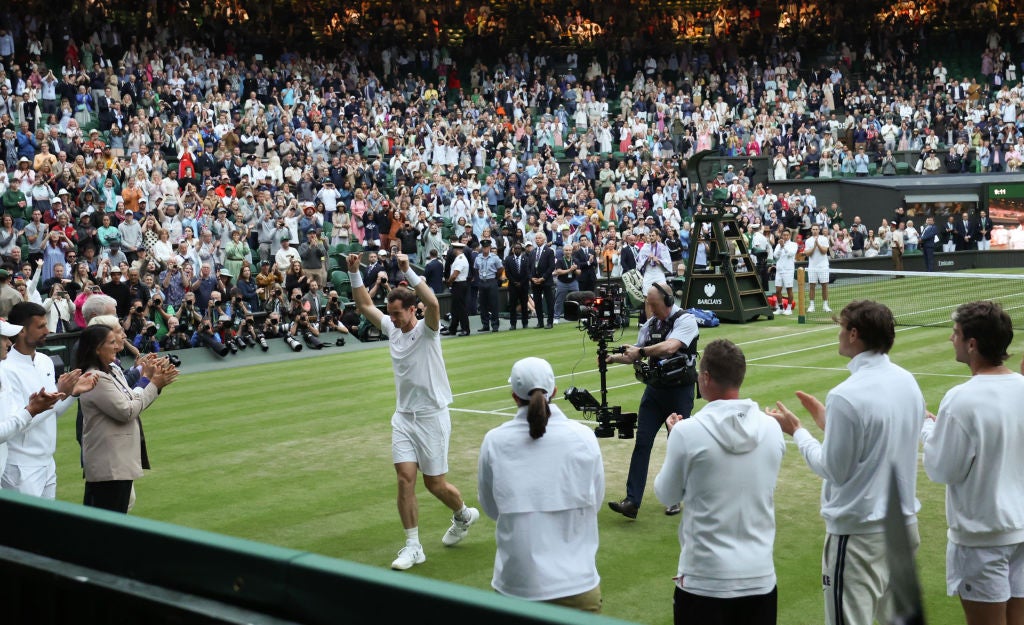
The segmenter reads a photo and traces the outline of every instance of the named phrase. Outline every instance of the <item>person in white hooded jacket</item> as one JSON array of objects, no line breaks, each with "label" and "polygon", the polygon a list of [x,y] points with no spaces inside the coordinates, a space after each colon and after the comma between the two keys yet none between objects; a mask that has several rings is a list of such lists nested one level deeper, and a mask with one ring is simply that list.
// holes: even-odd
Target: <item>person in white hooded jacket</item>
[{"label": "person in white hooded jacket", "polygon": [[499,594],[565,606],[591,612],[600,612],[602,603],[596,559],[599,540],[597,515],[604,497],[605,483],[601,450],[591,428],[571,420],[550,400],[556,392],[554,371],[546,360],[530,357],[515,362],[511,372],[512,396],[518,408],[515,418],[489,431],[484,437],[478,462],[478,490],[481,509],[496,522],[496,552],[492,585]]},{"label": "person in white hooded jacket", "polygon": [[726,339],[712,341],[704,350],[699,367],[698,387],[709,404],[688,420],[674,413],[665,421],[670,430],[664,463],[655,480],[655,494],[664,505],[682,501],[683,513],[678,532],[681,547],[674,600],[674,623],[726,622],[733,624],[775,624],[777,609],[777,594],[773,555],[775,531],[774,492],[786,444],[779,424],[749,399],[738,398],[746,367],[745,356],[739,347]]}]

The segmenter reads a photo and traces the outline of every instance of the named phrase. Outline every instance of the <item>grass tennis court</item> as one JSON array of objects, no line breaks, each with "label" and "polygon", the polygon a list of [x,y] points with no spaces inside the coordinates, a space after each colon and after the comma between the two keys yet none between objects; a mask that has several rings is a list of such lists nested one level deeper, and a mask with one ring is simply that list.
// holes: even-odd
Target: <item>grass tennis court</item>
[{"label": "grass tennis court", "polygon": [[[133,514],[387,568],[404,540],[395,505],[395,478],[390,459],[389,419],[395,404],[386,342],[361,351],[341,350],[309,359],[183,375],[146,414],[144,420],[153,471],[136,483],[139,500]],[[450,478],[472,506],[476,501],[476,457],[484,433],[514,414],[507,379],[512,361],[525,356],[543,356],[553,363],[560,391],[575,385],[600,395],[595,344],[565,322],[550,330],[529,330],[444,339],[444,352],[454,395]],[[605,508],[601,511],[599,563],[606,615],[654,625],[672,623],[671,600],[678,553],[676,530],[680,517],[666,517],[653,495],[653,481],[663,458],[665,437],[659,437],[654,450],[647,496],[638,520],[631,522]],[[798,323],[795,316],[703,330],[701,344],[723,336],[741,345],[750,364],[743,394],[766,406],[781,398],[796,408],[795,389],[823,395],[847,375],[846,360],[836,354],[836,327]],[[776,494],[777,534],[775,558],[779,582],[779,623],[796,625],[822,622],[820,555],[824,529],[818,511],[820,481],[806,467],[795,446],[789,444]],[[494,554],[493,522],[484,517],[462,544],[447,550],[439,540],[449,524],[448,511],[420,486],[420,535],[428,561],[401,575],[415,574],[488,590]],[[928,621],[933,625],[964,622],[957,599],[944,596],[945,529],[943,490],[922,473],[919,482],[921,546],[918,556]],[[915,373],[933,412],[945,391],[966,379],[966,367],[953,362],[948,329],[900,327],[892,359]],[[57,458],[60,500],[80,502],[83,488],[71,412],[60,423]],[[623,497],[632,440],[601,439],[608,483],[607,500]],[[643,389],[626,366],[612,366],[608,372],[609,402],[634,412]],[[1018,337],[1011,349],[1013,370],[1019,368],[1023,341]],[[623,331],[622,343],[635,340],[635,325]],[[821,435],[807,414],[798,411],[812,432]],[[569,416],[580,415],[564,400],[560,403]]]}]

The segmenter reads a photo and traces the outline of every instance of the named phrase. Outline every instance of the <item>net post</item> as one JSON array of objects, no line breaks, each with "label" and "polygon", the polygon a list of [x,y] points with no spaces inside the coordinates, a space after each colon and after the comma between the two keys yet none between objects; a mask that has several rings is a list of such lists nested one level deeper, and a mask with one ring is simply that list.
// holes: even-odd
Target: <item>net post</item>
[{"label": "net post", "polygon": [[806,272],[805,268],[801,267],[797,269],[797,300],[796,304],[798,309],[798,324],[806,324],[805,309],[805,290]]}]

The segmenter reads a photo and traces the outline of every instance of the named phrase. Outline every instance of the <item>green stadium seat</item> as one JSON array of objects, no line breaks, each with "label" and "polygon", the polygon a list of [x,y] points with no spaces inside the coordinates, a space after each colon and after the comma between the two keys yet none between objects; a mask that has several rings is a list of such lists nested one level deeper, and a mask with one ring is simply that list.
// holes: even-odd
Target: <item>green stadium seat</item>
[{"label": "green stadium seat", "polygon": [[336,270],[330,273],[330,279],[333,289],[337,291],[339,296],[350,300],[352,297],[351,286],[347,271]]}]

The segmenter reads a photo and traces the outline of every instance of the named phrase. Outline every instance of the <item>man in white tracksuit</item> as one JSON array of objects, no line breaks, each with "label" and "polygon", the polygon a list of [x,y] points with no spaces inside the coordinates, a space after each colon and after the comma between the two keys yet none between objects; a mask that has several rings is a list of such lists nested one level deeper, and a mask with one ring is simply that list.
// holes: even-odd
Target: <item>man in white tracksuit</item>
[{"label": "man in white tracksuit", "polygon": [[[33,417],[51,408],[59,400],[63,398],[60,394],[38,393],[32,393],[26,406],[18,406],[8,389],[0,381],[0,477],[4,473],[7,461],[7,440],[19,434],[31,424]],[[8,352],[10,339],[18,335],[23,327],[0,320],[0,360],[5,359]]]},{"label": "man in white tracksuit", "polygon": [[956,360],[969,366],[972,378],[946,392],[936,417],[929,415],[921,434],[924,445],[924,467],[931,480],[946,484],[946,514],[949,527],[947,553],[947,592],[960,597],[968,625],[987,623],[1019,623],[1024,610],[1024,457],[1024,421],[1019,413],[1024,402],[1024,377],[1004,365],[1013,336],[1012,318],[995,302],[982,301],[961,305],[953,315],[954,327],[952,338]]},{"label": "man in white tracksuit", "polygon": [[877,302],[860,300],[849,303],[839,315],[839,354],[849,358],[850,377],[830,391],[824,404],[811,395],[798,391],[798,398],[824,432],[824,440],[820,443],[802,426],[799,419],[780,402],[769,413],[779,421],[783,431],[792,436],[809,467],[823,479],[821,510],[827,531],[822,560],[822,572],[826,625],[872,625],[875,619],[885,624],[892,609],[889,587],[890,572],[886,557],[884,528],[891,475],[894,470],[900,490],[901,508],[914,551],[919,543],[916,514],[920,507],[916,497],[917,461],[920,431],[925,418],[925,401],[913,375],[890,361],[888,355],[894,341],[895,325],[891,310]]},{"label": "man in white tracksuit", "polygon": [[738,398],[746,367],[744,353],[730,341],[721,339],[712,342],[704,349],[699,368],[698,384],[701,394],[709,403],[689,420],[673,413],[666,422],[670,429],[664,464],[655,481],[655,494],[666,506],[682,500],[684,513],[678,531],[681,548],[674,600],[675,623],[725,622],[738,625],[775,624],[777,608],[777,594],[773,555],[775,531],[774,490],[786,445],[779,424],[761,410],[753,400]]}]

